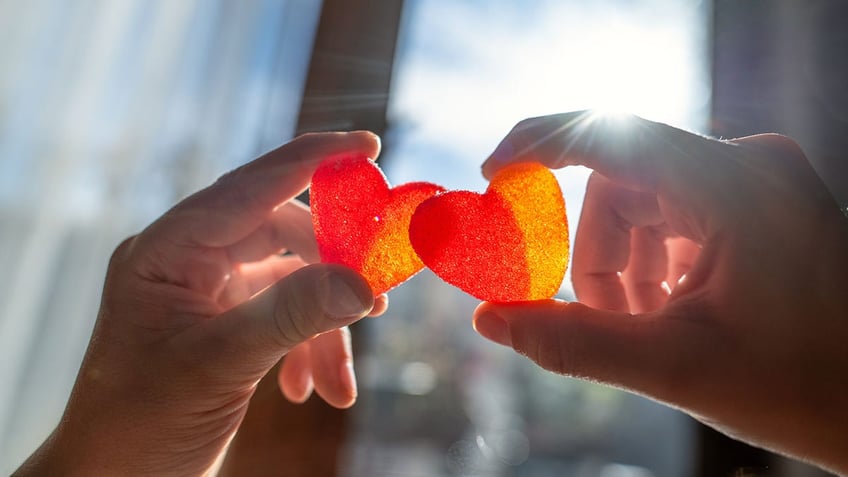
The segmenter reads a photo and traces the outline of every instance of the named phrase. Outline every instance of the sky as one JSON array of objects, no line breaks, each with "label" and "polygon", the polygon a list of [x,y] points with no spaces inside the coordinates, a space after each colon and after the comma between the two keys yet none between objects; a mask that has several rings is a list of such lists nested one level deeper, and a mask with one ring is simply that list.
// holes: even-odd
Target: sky
[{"label": "sky", "polygon": [[[602,0],[590,2],[576,0],[496,1],[407,0],[389,106],[390,131],[386,138],[385,172],[391,183],[427,180],[454,189],[485,190],[486,183],[479,171],[480,164],[517,122],[524,118],[588,108],[625,111],[694,131],[705,132],[709,108],[709,78],[707,38],[708,13],[703,2],[690,0]],[[572,233],[576,230],[588,169],[572,167],[557,172],[566,202]]]}]

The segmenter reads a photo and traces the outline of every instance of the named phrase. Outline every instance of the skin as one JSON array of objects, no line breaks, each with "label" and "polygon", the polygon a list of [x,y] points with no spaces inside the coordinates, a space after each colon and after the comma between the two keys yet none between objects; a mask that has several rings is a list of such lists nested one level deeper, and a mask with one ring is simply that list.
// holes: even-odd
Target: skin
[{"label": "skin", "polygon": [[[583,112],[522,121],[482,167],[487,177],[511,161],[536,160],[554,168],[579,163],[597,170],[589,184],[573,257],[574,287],[582,304],[551,301],[508,305],[482,304],[475,314],[475,327],[483,336],[511,347],[551,371],[614,385],[665,402],[734,437],[844,473],[848,472],[848,413],[843,398],[848,390],[848,350],[842,342],[847,332],[848,224],[796,144],[783,136],[767,135],[717,142],[642,119],[611,121]],[[97,324],[67,409],[56,431],[14,475],[203,475],[214,465],[239,426],[258,381],[287,353],[278,377],[283,393],[295,402],[305,400],[314,388],[330,405],[351,406],[356,396],[347,326],[366,315],[382,313],[386,297],[374,299],[362,276],[335,265],[304,265],[318,258],[307,210],[291,199],[304,189],[320,159],[339,152],[360,152],[376,158],[380,142],[369,133],[306,135],[221,178],[217,183],[180,203],[143,232],[119,245],[110,264]]]},{"label": "skin", "polygon": [[298,403],[308,398],[313,389],[330,404],[343,409],[353,404],[357,394],[347,326],[367,315],[379,315],[388,306],[384,294],[375,299],[366,281],[352,270],[337,265],[311,264],[319,260],[308,208],[292,199],[307,187],[314,170],[323,159],[337,153],[361,153],[376,158],[380,148],[379,138],[368,132],[307,134],[222,177],[213,185],[184,200],[134,238],[128,239],[116,249],[110,262],[97,323],[63,419],[53,434],[14,475],[203,475],[210,470],[238,429],[258,382],[286,354],[277,379],[285,396]]},{"label": "skin", "polygon": [[761,135],[726,141],[710,139],[638,118],[614,119],[585,111],[525,120],[516,126],[482,167],[487,177],[510,162],[535,160],[554,168],[577,164],[593,168],[574,246],[573,281],[579,303],[551,301],[502,305],[484,302],[475,312],[474,326],[481,335],[516,350],[550,371],[619,387],[664,402],[731,436],[817,465],[834,472],[848,474],[848,346],[848,222],[795,142],[780,135]]}]

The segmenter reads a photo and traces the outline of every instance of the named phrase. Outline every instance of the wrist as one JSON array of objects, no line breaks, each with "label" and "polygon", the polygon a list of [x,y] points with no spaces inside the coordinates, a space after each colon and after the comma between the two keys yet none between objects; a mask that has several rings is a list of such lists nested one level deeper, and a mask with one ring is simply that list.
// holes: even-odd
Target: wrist
[{"label": "wrist", "polygon": [[11,476],[16,477],[23,477],[49,475],[61,475],[71,477],[93,475],[106,475],[101,473],[107,469],[95,461],[99,453],[90,448],[88,449],[77,440],[67,438],[61,429],[63,427],[61,423],[46,440]]},{"label": "wrist", "polygon": [[13,475],[17,477],[51,475],[74,476],[108,475],[144,475],[144,469],[139,468],[140,461],[133,457],[140,455],[125,438],[130,433],[121,431],[114,420],[110,418],[109,407],[105,406],[99,411],[86,406],[81,409],[78,402],[72,397],[60,422],[43,444],[29,457]]}]

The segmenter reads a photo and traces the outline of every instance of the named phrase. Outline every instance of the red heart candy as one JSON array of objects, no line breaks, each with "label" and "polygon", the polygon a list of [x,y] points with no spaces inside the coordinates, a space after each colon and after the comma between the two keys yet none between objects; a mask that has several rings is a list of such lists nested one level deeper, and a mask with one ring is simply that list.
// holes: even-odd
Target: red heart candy
[{"label": "red heart candy", "polygon": [[519,163],[504,168],[495,176],[484,194],[467,191],[446,192],[426,200],[417,208],[410,225],[410,241],[425,264],[444,280],[482,300],[500,302],[537,300],[550,298],[559,290],[568,261],[568,232],[564,201],[556,178],[548,169],[537,163]]},{"label": "red heart candy", "polygon": [[422,269],[423,265],[409,242],[408,229],[412,214],[421,202],[444,189],[434,184],[422,182],[407,183],[391,189],[384,175],[373,161],[362,155],[343,155],[324,160],[313,175],[310,192],[310,200],[313,223],[322,262],[342,264],[356,270],[366,278],[375,295],[383,293],[403,282]]}]

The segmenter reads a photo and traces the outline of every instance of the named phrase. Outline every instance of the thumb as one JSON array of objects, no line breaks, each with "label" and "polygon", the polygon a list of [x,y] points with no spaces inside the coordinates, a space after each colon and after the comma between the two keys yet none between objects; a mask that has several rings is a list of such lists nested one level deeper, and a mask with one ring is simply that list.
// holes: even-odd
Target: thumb
[{"label": "thumb", "polygon": [[207,364],[213,369],[230,372],[263,374],[291,349],[321,333],[340,328],[355,322],[367,315],[374,305],[373,292],[365,280],[354,271],[344,266],[331,264],[315,264],[306,266],[292,273],[244,303],[210,320],[204,332],[206,336],[200,345],[206,347],[204,355],[211,355]]},{"label": "thumb", "polygon": [[504,138],[482,167],[483,175],[490,178],[501,168],[512,162],[537,161],[553,169],[571,165],[582,165],[590,168],[619,184],[637,191],[659,193],[678,203],[700,205],[705,191],[726,190],[729,158],[738,157],[737,145],[707,138],[666,125],[634,116],[619,118],[611,117],[595,111],[579,111],[523,120]]},{"label": "thumb", "polygon": [[483,302],[474,313],[474,329],[488,339],[508,347],[529,358],[541,367],[556,373],[612,385],[668,402],[680,402],[687,387],[684,381],[694,374],[692,367],[700,365],[705,354],[696,350],[706,339],[694,330],[691,321],[671,319],[658,312],[638,315],[590,308],[582,304],[548,300],[516,304],[496,304]]}]

